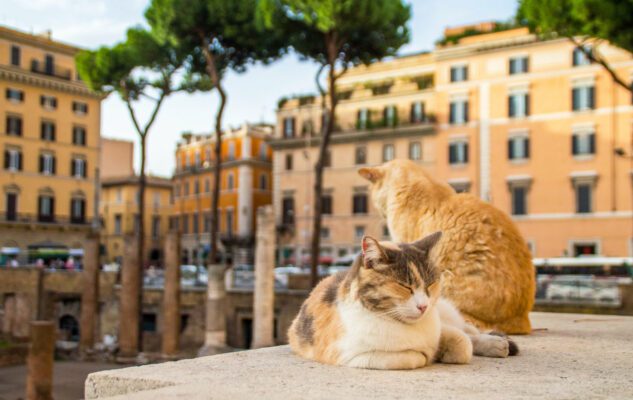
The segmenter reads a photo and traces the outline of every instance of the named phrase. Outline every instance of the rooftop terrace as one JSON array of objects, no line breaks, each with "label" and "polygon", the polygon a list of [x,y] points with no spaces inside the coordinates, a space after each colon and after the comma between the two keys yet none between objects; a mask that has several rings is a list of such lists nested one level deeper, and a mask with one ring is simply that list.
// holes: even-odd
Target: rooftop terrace
[{"label": "rooftop terrace", "polygon": [[437,364],[427,368],[413,371],[372,371],[322,365],[298,358],[285,346],[137,367],[93,373],[86,379],[85,393],[87,399],[164,399],[171,398],[204,399],[347,399],[463,398],[492,400],[509,398],[540,399],[633,398],[633,317],[543,313],[532,313],[534,334],[528,337],[515,337],[521,349],[520,355],[506,359],[475,358],[471,364],[462,366]]}]

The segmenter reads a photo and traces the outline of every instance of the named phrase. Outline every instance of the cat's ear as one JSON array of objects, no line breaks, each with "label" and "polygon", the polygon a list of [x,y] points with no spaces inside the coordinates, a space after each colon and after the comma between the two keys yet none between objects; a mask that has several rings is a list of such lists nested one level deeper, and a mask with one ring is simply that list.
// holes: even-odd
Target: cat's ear
[{"label": "cat's ear", "polygon": [[384,171],[379,167],[363,167],[358,170],[359,175],[372,183],[374,183],[378,181],[384,177]]},{"label": "cat's ear", "polygon": [[436,232],[431,234],[413,243],[413,245],[419,249],[427,252],[431,250],[439,241],[442,236],[441,230]]},{"label": "cat's ear", "polygon": [[384,252],[378,241],[374,238],[370,236],[364,236],[361,241],[361,245],[363,257],[363,266],[367,268],[372,268],[384,258]]}]

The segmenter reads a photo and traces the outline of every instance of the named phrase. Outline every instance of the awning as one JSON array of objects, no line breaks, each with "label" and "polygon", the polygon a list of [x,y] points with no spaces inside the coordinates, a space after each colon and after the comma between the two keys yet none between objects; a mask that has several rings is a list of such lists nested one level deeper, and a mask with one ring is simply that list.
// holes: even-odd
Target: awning
[{"label": "awning", "polygon": [[81,248],[74,248],[76,249],[71,248],[68,253],[69,253],[70,256],[84,256],[84,250]]},{"label": "awning", "polygon": [[16,255],[20,253],[20,248],[16,247],[4,247],[0,248],[0,254],[11,255]]}]

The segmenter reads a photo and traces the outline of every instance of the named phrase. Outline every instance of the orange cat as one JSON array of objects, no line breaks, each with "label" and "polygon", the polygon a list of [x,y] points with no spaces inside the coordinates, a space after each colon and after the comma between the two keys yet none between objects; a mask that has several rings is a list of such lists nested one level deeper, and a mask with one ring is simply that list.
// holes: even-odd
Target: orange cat
[{"label": "orange cat", "polygon": [[515,225],[507,215],[489,204],[470,194],[456,194],[450,186],[436,181],[427,174],[422,167],[408,160],[393,160],[379,167],[361,168],[358,173],[372,183],[372,201],[386,220],[393,240],[399,242],[412,242],[436,231],[443,231],[443,236],[435,252],[435,263],[444,271],[450,271],[443,283],[442,296],[452,301],[465,318],[480,328],[499,330],[509,334],[528,334],[531,330],[528,314],[533,305],[535,292],[535,274],[528,248]]}]

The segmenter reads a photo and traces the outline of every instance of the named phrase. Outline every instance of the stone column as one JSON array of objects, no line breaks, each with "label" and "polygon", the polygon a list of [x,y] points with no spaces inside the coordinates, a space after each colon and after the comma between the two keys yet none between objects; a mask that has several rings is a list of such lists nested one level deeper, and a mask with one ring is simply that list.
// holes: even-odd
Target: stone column
[{"label": "stone column", "polygon": [[116,361],[123,362],[133,362],[138,353],[139,327],[139,312],[140,308],[139,299],[140,279],[142,279],[139,267],[137,246],[138,240],[136,235],[126,235],[124,239],[124,253],[122,265],[122,278],[120,294],[119,333],[119,355]]},{"label": "stone column", "polygon": [[90,235],[85,243],[84,250],[84,257],[82,277],[82,290],[81,305],[80,328],[80,349],[82,357],[88,358],[92,355],[96,336],[96,323],[99,313],[98,307],[99,295],[99,235],[95,233]]},{"label": "stone column", "polygon": [[28,367],[28,372],[26,386],[26,400],[47,400],[52,399],[53,370],[55,335],[55,324],[51,321],[31,321],[31,339],[27,363]]},{"label": "stone column", "polygon": [[215,354],[227,351],[226,340],[226,333],[225,306],[226,302],[225,273],[225,267],[221,264],[212,264],[208,266],[208,280],[206,310],[206,321],[205,344],[200,350],[198,355],[202,356]]},{"label": "stone column", "polygon": [[180,319],[180,247],[179,243],[180,239],[177,232],[169,232],[166,236],[164,246],[165,271],[164,276],[163,311],[162,338],[162,354],[164,358],[174,358],[178,355],[179,345]]},{"label": "stone column", "polygon": [[251,347],[256,348],[267,347],[275,345],[273,334],[274,330],[274,294],[275,240],[275,222],[273,210],[271,206],[258,207],[257,214],[256,248],[255,259],[255,281],[253,311],[253,339]]}]

